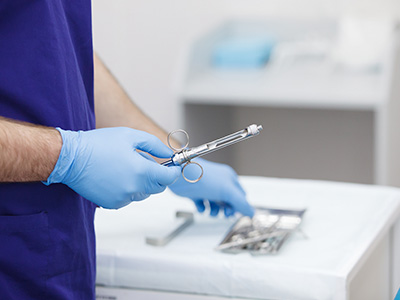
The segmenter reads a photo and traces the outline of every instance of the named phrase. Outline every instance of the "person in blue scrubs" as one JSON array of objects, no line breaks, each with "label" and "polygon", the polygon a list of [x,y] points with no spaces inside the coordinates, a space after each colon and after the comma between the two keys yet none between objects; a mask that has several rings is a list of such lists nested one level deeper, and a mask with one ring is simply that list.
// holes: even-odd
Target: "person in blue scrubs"
[{"label": "person in blue scrubs", "polygon": [[180,175],[180,167],[163,167],[152,158],[169,158],[173,152],[165,145],[166,133],[137,108],[92,50],[91,5],[90,0],[1,0],[0,5],[0,241],[0,299],[95,299],[95,245],[94,216],[96,207],[116,209],[163,191],[168,187],[177,194],[192,199],[200,212],[205,210],[205,200],[210,203],[210,215],[217,215],[220,209],[219,203],[224,202],[225,215],[229,216],[237,212],[250,216],[254,213],[238,181],[236,173],[228,166],[203,160],[204,176],[196,185],[185,182]]}]

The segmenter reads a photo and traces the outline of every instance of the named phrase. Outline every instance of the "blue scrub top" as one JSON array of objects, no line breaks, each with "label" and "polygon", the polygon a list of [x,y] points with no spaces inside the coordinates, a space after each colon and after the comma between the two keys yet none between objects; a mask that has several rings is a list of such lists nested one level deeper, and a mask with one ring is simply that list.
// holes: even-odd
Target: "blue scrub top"
[{"label": "blue scrub top", "polygon": [[[88,130],[95,128],[93,92],[93,57],[91,23],[91,0],[0,0],[0,115],[6,117],[43,125],[74,130]],[[10,183],[0,184],[0,299],[94,299],[95,267],[94,204],[84,199],[66,186],[61,184],[54,184],[48,187],[40,182],[32,183]]]}]

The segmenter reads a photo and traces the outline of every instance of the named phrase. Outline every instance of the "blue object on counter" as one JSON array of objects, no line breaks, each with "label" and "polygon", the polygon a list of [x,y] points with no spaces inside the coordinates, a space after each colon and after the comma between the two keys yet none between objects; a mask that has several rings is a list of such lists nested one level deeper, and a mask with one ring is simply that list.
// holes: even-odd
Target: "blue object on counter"
[{"label": "blue object on counter", "polygon": [[253,37],[236,37],[228,37],[216,43],[212,53],[212,66],[220,68],[261,68],[267,63],[271,55],[275,42],[273,38],[265,36]]},{"label": "blue object on counter", "polygon": [[399,289],[394,299],[395,300],[400,300],[400,289]]}]

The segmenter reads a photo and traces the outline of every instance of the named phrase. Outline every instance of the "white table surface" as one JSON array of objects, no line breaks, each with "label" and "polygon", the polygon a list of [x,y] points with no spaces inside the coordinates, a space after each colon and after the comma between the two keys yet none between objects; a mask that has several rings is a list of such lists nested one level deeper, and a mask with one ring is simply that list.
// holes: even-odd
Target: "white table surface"
[{"label": "white table surface", "polygon": [[288,240],[277,255],[254,257],[246,253],[236,255],[221,253],[214,250],[236,219],[210,218],[196,214],[195,223],[164,247],[146,245],[145,236],[164,236],[180,222],[175,219],[175,211],[195,211],[194,206],[190,200],[178,197],[168,191],[151,197],[145,201],[133,204],[117,211],[99,209],[96,214],[97,248],[97,283],[102,285],[209,295],[266,299],[339,299],[346,288],[346,284],[357,272],[369,252],[389,230],[400,213],[400,190],[396,188],[328,182],[265,178],[261,177],[241,177],[241,181],[248,195],[248,201],[257,206],[295,209],[308,208],[301,227],[308,239],[297,233]]}]

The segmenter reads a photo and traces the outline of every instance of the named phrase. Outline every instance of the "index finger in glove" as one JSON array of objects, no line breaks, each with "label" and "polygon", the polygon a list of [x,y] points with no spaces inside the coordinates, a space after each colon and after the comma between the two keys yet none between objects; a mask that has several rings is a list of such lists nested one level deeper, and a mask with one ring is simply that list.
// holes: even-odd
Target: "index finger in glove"
[{"label": "index finger in glove", "polygon": [[135,141],[135,148],[146,152],[156,157],[163,158],[169,158],[173,155],[173,151],[169,148],[159,139],[155,136],[147,133],[145,132],[140,132],[140,134],[135,133],[133,136],[133,140]]}]

